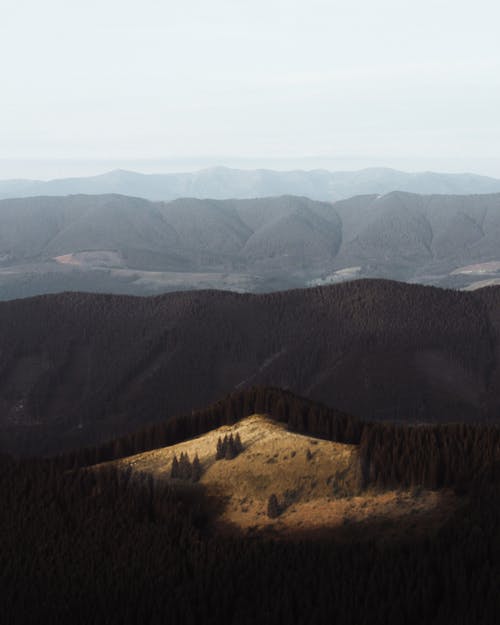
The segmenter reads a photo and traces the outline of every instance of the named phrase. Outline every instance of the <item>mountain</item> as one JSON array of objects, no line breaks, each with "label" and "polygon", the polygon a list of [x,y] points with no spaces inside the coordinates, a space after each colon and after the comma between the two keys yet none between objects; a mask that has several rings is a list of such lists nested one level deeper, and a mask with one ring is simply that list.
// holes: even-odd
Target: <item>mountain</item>
[{"label": "mountain", "polygon": [[182,197],[226,199],[231,198],[250,198],[280,195],[293,195],[306,196],[316,200],[331,201],[363,194],[384,194],[396,190],[424,194],[471,194],[500,192],[500,180],[468,173],[452,174],[429,172],[409,173],[386,168],[372,168],[355,171],[330,172],[326,170],[303,171],[241,170],[222,167],[216,167],[189,173],[145,174],[130,171],[118,170],[91,177],[56,179],[48,181],[26,180],[0,180],[0,198],[8,198],[47,195],[57,196],[75,194],[116,194],[136,196],[156,201],[164,201]]},{"label": "mountain", "polygon": [[481,277],[495,277],[500,231],[500,198],[499,194],[463,196],[420,195],[395,192],[382,196],[368,196],[363,203],[357,198],[335,203],[334,208],[341,218],[343,225],[343,245],[335,261],[337,267],[360,266],[360,273],[366,275],[371,272],[376,276],[448,286],[460,287],[471,286]]},{"label": "mountain", "polygon": [[139,294],[191,288],[225,288],[240,291],[269,290],[303,285],[309,276],[315,275],[333,260],[341,242],[341,221],[331,205],[302,198],[286,197],[238,201],[181,199],[166,203],[153,203],[143,199],[112,195],[96,196],[40,197],[0,201],[0,298],[5,299],[66,290],[82,290]]},{"label": "mountain", "polygon": [[448,421],[498,418],[499,401],[500,290],[494,287],[466,293],[386,281],[362,280],[332,286],[259,295],[212,291],[182,292],[147,298],[90,294],[66,293],[0,303],[0,435],[3,448],[19,452],[50,451],[98,442],[170,416],[195,410],[231,391],[258,385],[279,386],[363,418],[411,421]]},{"label": "mountain", "polygon": [[368,277],[394,279],[455,288],[473,288],[500,282],[500,194],[460,196],[454,195],[421,195],[399,192],[383,195],[364,195],[331,203],[290,196],[241,200],[205,200],[183,198],[167,202],[152,202],[139,198],[116,195],[78,195],[63,197],[41,197],[0,200],[0,300],[68,290],[146,295],[170,291],[213,288],[243,292],[264,292],[340,282],[348,279]]}]

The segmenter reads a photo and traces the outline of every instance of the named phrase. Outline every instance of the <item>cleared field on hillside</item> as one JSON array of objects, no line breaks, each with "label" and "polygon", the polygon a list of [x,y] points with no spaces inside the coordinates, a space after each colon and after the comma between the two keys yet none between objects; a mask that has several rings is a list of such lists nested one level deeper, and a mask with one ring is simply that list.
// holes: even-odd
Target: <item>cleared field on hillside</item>
[{"label": "cleared field on hillside", "polygon": [[[224,426],[201,436],[179,444],[131,456],[114,462],[121,468],[151,474],[181,487],[189,483],[169,477],[173,458],[185,452],[191,461],[198,454],[203,473],[199,484],[188,485],[193,488],[204,488],[207,495],[217,498],[221,505],[217,523],[220,528],[255,533],[266,532],[282,534],[298,534],[310,532],[322,532],[341,528],[350,530],[357,525],[361,528],[366,523],[374,523],[392,533],[398,533],[402,527],[416,531],[425,531],[442,522],[456,505],[456,499],[450,492],[408,491],[362,491],[360,487],[360,473],[357,446],[341,444],[291,432],[282,424],[260,415],[253,415],[232,426]],[[244,448],[243,452],[232,460],[215,460],[218,439],[231,434],[239,434]],[[277,496],[281,511],[277,518],[271,520],[267,513],[268,499],[272,493]]]}]

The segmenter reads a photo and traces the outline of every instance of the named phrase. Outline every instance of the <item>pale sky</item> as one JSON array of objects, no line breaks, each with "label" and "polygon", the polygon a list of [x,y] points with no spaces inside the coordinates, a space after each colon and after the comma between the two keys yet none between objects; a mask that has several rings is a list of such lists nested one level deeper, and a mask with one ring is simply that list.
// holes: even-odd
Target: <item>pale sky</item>
[{"label": "pale sky", "polygon": [[[500,4],[494,0],[352,0],[140,0],[0,0],[0,178],[23,174],[23,162],[52,161],[136,161],[142,159],[186,162],[194,158],[222,161],[241,158],[264,163],[282,159],[355,160],[393,165],[400,159],[423,164],[419,169],[433,169],[432,163],[443,162],[441,170],[454,169],[450,163],[472,163],[467,169],[500,176]],[[33,167],[26,175],[37,177]]]}]

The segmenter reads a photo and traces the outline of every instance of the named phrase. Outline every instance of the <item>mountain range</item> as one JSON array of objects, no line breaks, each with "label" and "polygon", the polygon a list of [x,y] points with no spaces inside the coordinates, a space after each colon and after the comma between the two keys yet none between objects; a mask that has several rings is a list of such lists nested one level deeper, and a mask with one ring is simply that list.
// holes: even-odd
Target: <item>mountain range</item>
[{"label": "mountain range", "polygon": [[293,195],[306,196],[315,200],[332,201],[363,194],[383,194],[396,190],[424,194],[471,194],[500,192],[500,180],[494,178],[467,173],[455,174],[428,172],[409,173],[388,168],[370,168],[357,171],[332,172],[320,169],[310,171],[242,170],[223,167],[214,167],[194,172],[162,174],[143,174],[131,171],[116,170],[98,176],[55,179],[47,181],[33,180],[0,180],[0,198],[9,198],[45,195],[102,194],[113,193],[140,197],[156,201],[163,201],[184,197],[224,199],[233,198],[240,199],[281,195]]},{"label": "mountain range", "polygon": [[0,200],[0,300],[68,290],[146,295],[177,290],[213,288],[245,292],[264,292],[340,282],[348,279],[368,277],[392,279],[457,288],[474,288],[499,281],[500,263],[500,194],[461,195],[421,195],[397,191],[382,195],[363,195],[332,203],[291,196],[237,200],[202,200],[189,198],[160,202],[118,195],[76,195],[61,197],[40,197]]},{"label": "mountain range", "polygon": [[175,414],[189,413],[237,389],[269,385],[284,388],[362,418],[418,422],[497,419],[500,413],[500,288],[494,287],[465,292],[386,281],[360,280],[331,286],[258,295],[213,291],[181,292],[146,298],[92,294],[66,293],[0,303],[0,440],[3,450],[27,453],[53,451],[97,443]]}]

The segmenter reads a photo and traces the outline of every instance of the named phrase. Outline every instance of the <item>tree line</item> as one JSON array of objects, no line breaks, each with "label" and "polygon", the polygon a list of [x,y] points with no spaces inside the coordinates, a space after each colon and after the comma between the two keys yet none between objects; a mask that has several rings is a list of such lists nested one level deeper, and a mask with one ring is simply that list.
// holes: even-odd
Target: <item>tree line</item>
[{"label": "tree line", "polygon": [[281,422],[287,423],[290,429],[300,432],[309,433],[340,442],[351,443],[359,443],[361,432],[361,422],[357,418],[337,410],[298,396],[288,391],[271,387],[254,387],[232,393],[204,409],[156,423],[98,446],[81,449],[59,456],[59,462],[67,468],[73,468],[91,465],[128,456],[181,442],[225,425],[232,425],[243,418],[255,414],[266,414]]},{"label": "tree line", "polygon": [[[277,388],[256,387],[235,392],[203,410],[155,424],[96,447],[82,449],[58,457],[57,462],[65,468],[83,467],[178,443],[225,425],[232,425],[241,419],[256,413],[265,414],[287,425],[290,430],[342,443],[358,444],[364,486],[393,487],[424,486],[430,488],[463,487],[473,478],[488,479],[490,469],[500,457],[500,426],[496,424],[443,424],[411,425],[368,422]],[[229,455],[237,450],[233,442]],[[222,453],[222,447],[216,451],[216,457]]]},{"label": "tree line", "polygon": [[[256,413],[265,414],[287,425],[290,430],[342,443],[358,444],[364,487],[375,486],[383,488],[404,487],[421,485],[430,488],[452,487],[463,488],[473,479],[487,480],[491,469],[500,458],[500,425],[487,423],[467,424],[445,424],[411,425],[368,422],[277,388],[256,387],[235,392],[203,410],[155,424],[97,447],[83,449],[58,457],[59,464],[66,468],[83,467],[178,443],[225,425],[231,425],[243,418]],[[235,453],[238,446],[233,443],[228,452],[229,443],[222,440],[215,456]]]},{"label": "tree line", "polygon": [[500,426],[496,424],[460,424],[409,425],[401,426],[393,424],[367,424],[363,427],[360,443],[360,459],[364,486],[372,485],[383,488],[422,486],[432,489],[451,487],[463,489],[479,480],[489,482],[495,481],[496,466],[500,459]]}]

